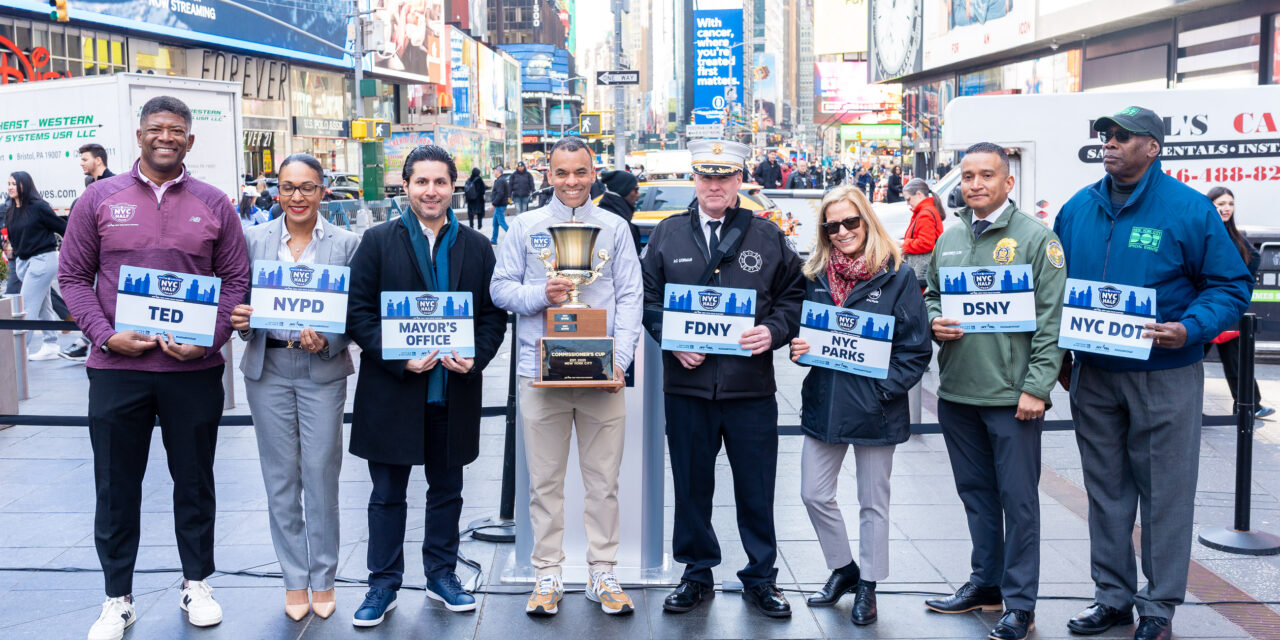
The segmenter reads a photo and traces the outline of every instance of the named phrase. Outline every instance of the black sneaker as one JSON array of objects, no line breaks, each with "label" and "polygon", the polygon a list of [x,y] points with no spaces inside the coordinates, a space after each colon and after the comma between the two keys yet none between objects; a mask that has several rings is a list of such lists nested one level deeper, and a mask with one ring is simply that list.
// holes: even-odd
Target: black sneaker
[{"label": "black sneaker", "polygon": [[88,349],[88,345],[80,341],[77,341],[72,344],[59,351],[57,355],[62,358],[75,361],[84,361],[87,357]]}]

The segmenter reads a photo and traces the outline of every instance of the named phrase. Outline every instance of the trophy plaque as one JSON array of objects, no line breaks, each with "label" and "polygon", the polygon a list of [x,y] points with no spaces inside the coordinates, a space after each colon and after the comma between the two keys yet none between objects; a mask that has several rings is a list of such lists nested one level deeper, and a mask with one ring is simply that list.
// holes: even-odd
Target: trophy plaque
[{"label": "trophy plaque", "polygon": [[[539,255],[547,269],[548,276],[568,279],[573,283],[568,300],[545,311],[545,336],[540,339],[538,379],[531,384],[536,387],[584,387],[607,388],[620,386],[621,381],[614,378],[614,341],[607,331],[607,310],[591,307],[580,300],[580,288],[587,286],[600,277],[600,268],[610,260],[606,249],[594,250],[601,227],[572,219],[567,222],[552,225],[548,230],[555,248],[556,260],[551,261],[551,248],[543,248]],[[599,257],[602,261],[593,266],[592,257]]]}]

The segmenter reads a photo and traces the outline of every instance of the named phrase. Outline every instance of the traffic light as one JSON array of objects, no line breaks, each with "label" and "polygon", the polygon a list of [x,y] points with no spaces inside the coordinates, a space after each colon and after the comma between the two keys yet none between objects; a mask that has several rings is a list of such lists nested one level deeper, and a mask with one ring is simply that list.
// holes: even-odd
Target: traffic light
[{"label": "traffic light", "polygon": [[862,141],[862,132],[857,130],[856,134],[856,138],[857,142],[861,143]]},{"label": "traffic light", "polygon": [[59,22],[69,22],[69,17],[68,13],[67,0],[50,0],[50,4],[53,9],[49,14],[50,19]]},{"label": "traffic light", "polygon": [[352,120],[350,124],[350,137],[352,139],[364,142],[372,142],[384,139],[389,136],[389,124],[387,121],[368,118]]},{"label": "traffic light", "polygon": [[758,120],[753,120],[752,125],[752,133],[758,133],[759,129],[759,124]]}]

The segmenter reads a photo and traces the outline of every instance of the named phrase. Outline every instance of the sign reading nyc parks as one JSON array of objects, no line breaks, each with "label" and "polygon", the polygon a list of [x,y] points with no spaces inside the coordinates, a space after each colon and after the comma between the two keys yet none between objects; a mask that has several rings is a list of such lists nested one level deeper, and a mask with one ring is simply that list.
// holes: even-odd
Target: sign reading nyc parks
[{"label": "sign reading nyc parks", "polygon": [[387,360],[406,360],[426,357],[439,350],[437,357],[451,357],[453,351],[457,351],[460,358],[471,358],[475,356],[473,301],[471,292],[427,292],[385,291],[381,293],[382,322],[382,359]]},{"label": "sign reading nyc parks", "polygon": [[945,267],[938,269],[941,288],[942,317],[959,320],[961,329],[970,333],[990,333],[1034,331],[1036,327],[1034,288],[1030,264],[984,267]]},{"label": "sign reading nyc parks", "polygon": [[131,330],[148,335],[172,334],[177,343],[209,347],[213,344],[221,285],[221,279],[216,277],[164,271],[121,265],[117,290],[117,303],[114,328],[118,332]]},{"label": "sign reading nyc parks", "polygon": [[799,363],[843,371],[857,375],[881,379],[887,379],[895,320],[893,316],[872,313],[808,301],[803,302],[799,338],[806,341],[810,348],[809,353],[800,356]]},{"label": "sign reading nyc parks", "polygon": [[667,283],[664,290],[664,305],[661,346],[663,350],[729,355],[750,356],[751,352],[739,345],[739,340],[745,331],[755,326],[755,312],[756,294],[755,290],[723,287],[699,287]]},{"label": "sign reading nyc parks", "polygon": [[250,305],[254,311],[250,319],[250,327],[256,329],[301,330],[309,327],[318,332],[341,333],[345,332],[350,273],[349,267],[318,264],[309,264],[262,260],[257,260],[253,263]]},{"label": "sign reading nyc parks", "polygon": [[1058,346],[1066,349],[1143,360],[1149,359],[1152,342],[1151,338],[1141,338],[1144,324],[1156,322],[1156,294],[1155,289],[1068,278],[1066,285]]}]

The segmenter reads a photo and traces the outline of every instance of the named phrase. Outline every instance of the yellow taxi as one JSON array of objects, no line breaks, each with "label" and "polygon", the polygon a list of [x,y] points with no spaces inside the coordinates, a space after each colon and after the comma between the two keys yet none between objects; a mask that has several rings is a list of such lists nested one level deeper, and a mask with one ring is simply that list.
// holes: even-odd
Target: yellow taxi
[{"label": "yellow taxi", "polygon": [[[696,198],[694,183],[690,180],[641,181],[638,186],[640,194],[632,221],[640,229],[642,242],[646,242],[650,231],[662,220],[671,215],[685,211]],[[741,206],[759,216],[767,218],[781,226],[782,216],[781,209],[764,194],[760,185],[745,183],[739,189]]]}]

